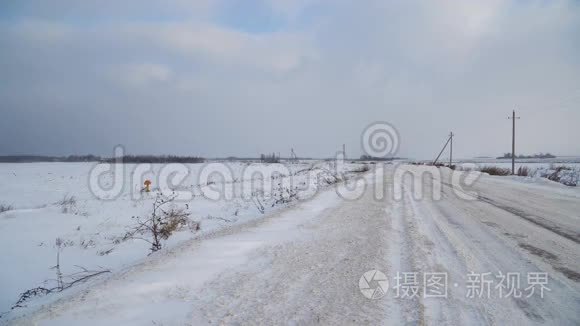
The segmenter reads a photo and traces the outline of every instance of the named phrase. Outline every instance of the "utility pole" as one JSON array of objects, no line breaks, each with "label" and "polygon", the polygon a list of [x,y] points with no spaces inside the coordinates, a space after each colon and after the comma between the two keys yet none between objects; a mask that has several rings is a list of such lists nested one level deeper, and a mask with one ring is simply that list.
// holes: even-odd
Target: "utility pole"
[{"label": "utility pole", "polygon": [[[436,158],[433,162],[432,165],[435,165],[449,143],[451,141],[452,141],[453,134],[451,131],[451,133],[445,144]],[[450,163],[452,159],[452,157],[451,159],[452,153],[451,151],[450,154]]]},{"label": "utility pole", "polygon": [[343,146],[343,157],[346,161],[346,148],[344,143]]},{"label": "utility pole", "polygon": [[450,158],[449,165],[450,169],[452,165],[453,149],[453,136],[454,136],[453,132],[450,132]]},{"label": "utility pole", "polygon": [[512,175],[515,175],[515,121],[516,119],[520,119],[520,117],[516,117],[515,112],[515,110],[513,110],[512,115],[512,117],[508,117],[508,119],[512,119],[512,164]]},{"label": "utility pole", "polygon": [[298,159],[296,154],[295,153],[293,148],[291,148],[290,159],[291,162],[297,162]]}]

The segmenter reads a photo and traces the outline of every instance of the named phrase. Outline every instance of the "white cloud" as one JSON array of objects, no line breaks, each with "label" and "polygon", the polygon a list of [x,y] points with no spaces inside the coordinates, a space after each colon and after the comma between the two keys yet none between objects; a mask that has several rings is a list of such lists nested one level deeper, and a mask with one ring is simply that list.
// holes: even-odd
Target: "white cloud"
[{"label": "white cloud", "polygon": [[265,2],[271,9],[275,14],[282,15],[288,19],[293,20],[309,7],[323,3],[321,0],[264,0]]},{"label": "white cloud", "polygon": [[[561,140],[580,137],[572,122],[580,119],[577,94],[580,75],[579,6],[566,1],[364,1],[290,1],[260,0],[276,15],[291,22],[271,32],[247,33],[212,20],[221,1],[203,2],[197,11],[195,1],[159,2],[130,0],[126,2],[105,1],[105,9],[99,7],[99,1],[87,0],[73,7],[71,0],[54,0],[46,15],[38,8],[26,18],[3,22],[0,31],[1,100],[5,108],[19,108],[19,113],[42,109],[59,121],[58,109],[95,111],[94,117],[116,110],[115,121],[102,124],[103,132],[116,142],[132,139],[135,151],[202,152],[211,155],[256,155],[258,148],[269,151],[295,147],[301,155],[325,156],[345,141],[348,148],[358,149],[360,130],[372,120],[386,120],[396,125],[402,134],[403,156],[430,157],[451,128],[458,134],[457,155],[495,155],[504,152],[510,124],[503,118],[516,104],[521,111],[522,152],[549,151],[574,154],[574,145]],[[149,121],[182,140],[153,150],[138,127],[131,126],[132,109],[145,113],[156,112],[161,104],[168,113],[162,121]],[[17,125],[16,121],[38,121],[38,133],[47,132],[35,113],[16,119],[4,114],[4,124]],[[116,134],[107,127],[124,123],[126,134]],[[301,20],[314,5],[318,16]],[[548,119],[534,118],[549,115],[552,126],[542,126]],[[0,140],[17,138],[0,133]],[[70,20],[63,12],[71,13],[78,21]],[[201,141],[195,137],[212,134]],[[155,114],[141,114],[144,120]],[[39,1],[37,7],[50,7]]]},{"label": "white cloud", "polygon": [[168,82],[172,78],[173,72],[167,65],[150,63],[141,63],[137,64],[130,64],[115,66],[111,67],[110,76],[116,81],[124,86],[133,87],[141,87],[154,85],[158,83]]},{"label": "white cloud", "polygon": [[177,52],[187,55],[194,55],[206,61],[227,66],[247,66],[253,69],[258,68],[266,71],[279,72],[287,72],[298,67],[303,61],[316,56],[316,51],[307,36],[293,33],[283,33],[251,34],[207,23],[150,23],[125,25],[119,31],[128,38],[136,38],[154,45],[163,50]]}]

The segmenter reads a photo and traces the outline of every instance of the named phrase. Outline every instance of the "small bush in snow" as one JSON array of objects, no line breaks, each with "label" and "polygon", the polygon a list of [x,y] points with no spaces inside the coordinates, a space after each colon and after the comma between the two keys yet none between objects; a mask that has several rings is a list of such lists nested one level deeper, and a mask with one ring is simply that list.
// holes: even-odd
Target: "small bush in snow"
[{"label": "small bush in snow", "polygon": [[252,202],[260,213],[263,214],[265,213],[265,208],[261,200],[260,201],[260,196],[263,196],[263,192],[261,195],[259,191],[256,191],[252,193],[252,198],[251,196]]},{"label": "small bush in snow", "polygon": [[558,165],[552,164],[550,167],[550,169],[557,170],[557,171],[561,171],[572,170],[572,168],[568,166],[562,165]]},{"label": "small bush in snow", "polygon": [[[75,265],[80,271],[65,276],[61,271],[61,253],[64,248],[74,244],[70,241],[66,241],[60,238],[55,238],[55,247],[57,251],[56,260],[56,265],[52,267],[56,272],[56,280],[48,280],[44,281],[45,286],[33,288],[21,293],[18,299],[11,309],[13,309],[25,307],[27,302],[36,297],[44,296],[53,293],[61,292],[79,283],[81,283],[99,275],[110,272],[110,270],[100,269],[102,270],[89,270],[81,266]],[[52,287],[46,287],[46,284],[52,283],[56,281],[56,286]]]},{"label": "small bush in snow", "polygon": [[322,186],[326,186],[333,185],[342,181],[343,181],[341,175],[338,174],[328,169],[321,169],[316,175],[317,180],[317,184],[319,187]]},{"label": "small bush in snow", "polygon": [[370,170],[370,168],[367,164],[363,164],[363,165],[352,170],[350,172],[358,173],[362,173],[366,172]]},{"label": "small bush in snow", "polygon": [[298,200],[297,194],[297,188],[285,187],[280,183],[279,183],[273,194],[273,198],[274,200],[272,204],[272,207],[279,205],[287,204],[292,202]]},{"label": "small bush in snow", "polygon": [[578,172],[567,166],[552,166],[549,173],[543,176],[552,181],[558,182],[568,186],[577,186],[580,178]]},{"label": "small bush in snow", "polygon": [[56,202],[56,205],[61,206],[61,209],[62,213],[66,214],[71,213],[76,214],[77,212],[76,206],[77,202],[76,198],[75,197],[71,195],[72,196],[65,195],[60,201]]},{"label": "small bush in snow", "polygon": [[479,171],[486,173],[487,173],[490,175],[506,176],[509,175],[511,173],[510,169],[497,167],[495,166],[485,166]]},{"label": "small bush in snow", "polygon": [[[156,252],[162,248],[162,241],[167,239],[176,231],[188,225],[191,227],[189,219],[189,213],[184,209],[173,206],[173,202],[177,196],[172,196],[168,197],[161,194],[158,194],[153,205],[153,210],[150,216],[144,217],[134,217],[138,223],[127,233],[126,238],[141,239],[151,244],[150,252]],[[196,230],[199,230],[199,225],[197,225]]]},{"label": "small bush in snow", "polygon": [[164,223],[160,229],[161,238],[168,239],[173,233],[183,227],[188,225],[188,219],[189,213],[186,213],[184,209],[179,209],[173,208],[168,211],[163,213],[166,220],[165,225]]},{"label": "small bush in snow", "polygon": [[13,208],[14,207],[10,205],[6,205],[0,204],[0,213],[1,213],[12,210]]},{"label": "small bush in snow", "polygon": [[530,169],[528,167],[524,166],[520,166],[517,171],[517,175],[520,176],[529,176],[530,174]]}]

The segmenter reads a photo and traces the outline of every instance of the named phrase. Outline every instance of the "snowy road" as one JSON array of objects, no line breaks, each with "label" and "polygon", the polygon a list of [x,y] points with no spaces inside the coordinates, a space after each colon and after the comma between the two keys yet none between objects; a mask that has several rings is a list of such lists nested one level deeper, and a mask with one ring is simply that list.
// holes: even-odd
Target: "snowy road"
[{"label": "snowy road", "polygon": [[[432,199],[431,189],[427,186],[422,198],[416,198],[410,183],[394,180],[392,171],[388,171],[377,182],[386,189],[402,189],[402,200],[394,200],[391,195],[376,201],[373,185],[368,185],[361,199],[350,201],[339,199],[332,190],[321,193],[313,199],[258,221],[184,244],[115,275],[83,292],[61,300],[35,313],[16,320],[14,324],[67,325],[192,325],[215,324],[406,324],[545,324],[578,325],[580,321],[580,196],[579,190],[553,184],[529,184],[506,178],[482,176],[470,190],[477,191],[476,200],[460,199],[449,182],[443,183],[441,200]],[[367,270],[381,270],[389,278],[390,288],[382,299],[368,300],[359,290],[359,279]],[[446,298],[424,298],[423,275],[436,272],[448,274]],[[500,272],[521,274],[521,297],[499,298],[496,275]],[[471,297],[467,286],[469,272],[482,273],[490,272],[494,282],[487,293]],[[396,272],[417,272],[418,294],[404,297],[394,288]],[[544,271],[549,277],[543,299],[539,293],[526,298],[527,274]]]}]

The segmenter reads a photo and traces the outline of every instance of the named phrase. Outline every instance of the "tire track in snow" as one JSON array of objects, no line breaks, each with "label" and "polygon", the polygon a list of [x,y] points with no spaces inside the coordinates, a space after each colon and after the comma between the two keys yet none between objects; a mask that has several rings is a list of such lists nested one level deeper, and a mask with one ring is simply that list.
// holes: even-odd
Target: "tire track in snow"
[{"label": "tire track in snow", "polygon": [[257,251],[247,264],[234,270],[227,271],[205,285],[192,303],[190,315],[195,324],[213,324],[219,322],[227,324],[337,324],[401,324],[398,303],[385,297],[378,300],[369,300],[360,293],[357,282],[364,272],[374,269],[389,272],[392,268],[388,261],[390,246],[388,242],[390,224],[384,214],[385,202],[375,201],[371,192],[366,192],[362,198],[356,201],[345,201],[338,207],[326,212],[303,227],[306,237],[274,246],[266,246]]},{"label": "tire track in snow", "polygon": [[[500,204],[489,198],[478,194],[477,198],[479,202],[488,204],[509,214],[514,215],[535,226],[571,241],[576,244],[580,244],[580,234],[566,230],[545,218],[530,214],[519,208]],[[542,258],[550,264],[556,271],[560,272],[569,279],[576,282],[580,282],[580,272],[569,268],[562,264],[558,255],[546,250],[525,242],[518,242],[518,246],[532,254]],[[463,191],[447,183],[442,183],[454,191]],[[483,223],[492,227],[500,227],[496,223],[485,221]],[[505,232],[506,234],[514,238],[513,234]]]},{"label": "tire track in snow", "polygon": [[[544,217],[529,213],[517,207],[502,204],[495,200],[484,195],[478,194],[476,198],[480,201],[488,204],[512,214],[527,221],[568,239],[580,245],[580,233],[572,231],[558,225],[549,219]],[[442,182],[442,184],[450,188],[454,191],[461,192],[467,196],[471,196],[465,192],[465,191],[446,182]]]},{"label": "tire track in snow", "polygon": [[[460,226],[451,231],[456,233],[458,237],[457,245],[463,247],[462,252],[470,252],[472,256],[478,257],[477,265],[471,267],[474,271],[485,272],[520,272],[524,278],[527,272],[549,272],[552,262],[544,263],[544,259],[539,259],[542,255],[529,255],[529,250],[521,250],[522,238],[515,238],[508,236],[515,231],[525,232],[529,229],[532,234],[542,234],[544,238],[536,238],[534,244],[538,246],[557,241],[566,246],[578,247],[577,245],[562,237],[534,224],[529,224],[524,220],[503,219],[512,213],[502,211],[504,215],[497,215],[485,208],[487,204],[478,202],[466,201],[459,199],[451,192],[446,192],[444,200],[434,203],[436,209],[451,223]],[[574,324],[577,318],[574,314],[575,309],[580,303],[580,297],[578,293],[578,287],[571,283],[565,278],[561,279],[552,273],[548,273],[550,278],[549,286],[552,290],[548,296],[543,299],[538,296],[527,298],[494,299],[488,303],[490,308],[502,310],[511,305],[516,308],[510,317],[509,310],[497,315],[505,321],[509,317],[516,318],[515,311],[521,310],[529,320],[525,323],[532,322]],[[552,257],[547,251],[543,251],[548,257]],[[510,222],[505,225],[501,221]],[[574,249],[570,253],[574,256]],[[492,218],[495,222],[488,221]]]},{"label": "tire track in snow", "polygon": [[[457,249],[449,238],[449,234],[444,232],[436,221],[436,214],[428,209],[430,195],[426,194],[421,198],[414,198],[409,189],[409,185],[403,181],[402,185],[394,185],[402,190],[402,205],[406,207],[402,213],[404,221],[409,225],[407,234],[410,244],[406,254],[412,262],[412,271],[417,272],[422,278],[422,273],[443,272],[448,274],[448,282],[462,278],[467,272],[464,261],[457,255]],[[419,298],[423,310],[421,324],[453,324],[476,323],[482,325],[488,324],[493,321],[489,317],[484,305],[479,302],[465,300],[463,292],[447,283],[448,289],[447,298]]]}]

